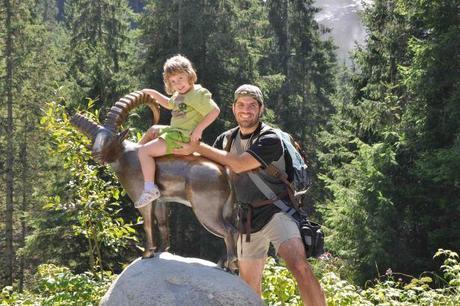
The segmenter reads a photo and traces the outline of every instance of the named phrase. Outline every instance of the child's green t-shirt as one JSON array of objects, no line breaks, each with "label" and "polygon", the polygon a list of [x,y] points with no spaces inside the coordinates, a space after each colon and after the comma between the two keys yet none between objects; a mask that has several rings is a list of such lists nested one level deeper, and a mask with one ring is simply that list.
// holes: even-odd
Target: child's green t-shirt
[{"label": "child's green t-shirt", "polygon": [[184,131],[184,133],[189,134],[203,119],[209,112],[217,106],[215,102],[213,101],[211,93],[200,85],[195,84],[191,90],[184,95],[176,93],[171,97],[168,103],[172,108],[171,128],[176,128]]}]

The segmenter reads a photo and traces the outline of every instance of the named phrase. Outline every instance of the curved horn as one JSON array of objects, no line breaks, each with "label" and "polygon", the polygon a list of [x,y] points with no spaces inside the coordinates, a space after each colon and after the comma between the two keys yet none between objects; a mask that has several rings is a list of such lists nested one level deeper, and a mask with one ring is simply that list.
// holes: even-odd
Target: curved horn
[{"label": "curved horn", "polygon": [[70,120],[70,123],[74,126],[81,132],[87,136],[87,137],[93,141],[95,139],[96,135],[101,127],[101,126],[97,124],[91,120],[79,114],[74,114]]},{"label": "curved horn", "polygon": [[147,104],[152,111],[153,115],[153,123],[156,124],[159,122],[160,115],[159,106],[157,102],[149,95],[141,91],[136,91],[126,95],[117,101],[111,108],[104,122],[103,126],[108,129],[115,132],[122,123],[124,123],[128,116],[130,110],[143,104]]}]

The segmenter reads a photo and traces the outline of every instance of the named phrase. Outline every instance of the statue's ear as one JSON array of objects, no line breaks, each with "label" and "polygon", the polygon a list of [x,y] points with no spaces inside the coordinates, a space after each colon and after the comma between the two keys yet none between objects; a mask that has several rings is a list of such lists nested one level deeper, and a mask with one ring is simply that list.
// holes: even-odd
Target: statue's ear
[{"label": "statue's ear", "polygon": [[123,131],[118,134],[118,139],[120,143],[125,140],[125,139],[128,135],[129,133],[129,129],[127,129]]}]

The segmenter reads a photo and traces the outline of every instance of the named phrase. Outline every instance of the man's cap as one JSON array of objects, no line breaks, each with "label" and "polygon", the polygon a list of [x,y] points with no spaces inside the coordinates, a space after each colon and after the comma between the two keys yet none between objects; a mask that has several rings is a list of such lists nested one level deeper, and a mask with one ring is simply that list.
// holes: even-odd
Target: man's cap
[{"label": "man's cap", "polygon": [[264,105],[262,92],[261,91],[259,87],[252,85],[248,84],[244,84],[237,88],[234,94],[234,101],[235,103],[239,96],[248,96],[253,98],[258,101],[260,105]]}]

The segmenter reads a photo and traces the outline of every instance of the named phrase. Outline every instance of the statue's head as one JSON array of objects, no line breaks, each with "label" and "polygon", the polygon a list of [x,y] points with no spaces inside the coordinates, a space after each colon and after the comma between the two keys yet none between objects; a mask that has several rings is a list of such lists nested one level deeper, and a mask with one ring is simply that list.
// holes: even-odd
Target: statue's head
[{"label": "statue's head", "polygon": [[129,131],[128,129],[118,133],[117,131],[127,117],[130,110],[142,104],[147,104],[153,112],[153,120],[155,125],[159,120],[159,108],[157,103],[149,96],[143,92],[135,92],[125,96],[115,103],[108,114],[106,119],[103,125],[98,124],[80,114],[75,114],[70,121],[76,128],[87,136],[92,142],[92,146],[91,150],[94,159],[101,164],[112,163],[118,159],[123,150],[123,142],[127,136]]},{"label": "statue's head", "polygon": [[91,150],[93,157],[97,162],[102,164],[114,162],[122,151],[122,143],[128,133],[128,129],[121,133],[118,133],[103,126],[98,124],[82,115],[76,113],[70,120],[73,125],[77,127],[79,131],[86,135],[92,142]]},{"label": "statue's head", "polygon": [[128,129],[120,133],[116,133],[105,128],[106,127],[101,127],[98,132],[94,140],[92,148],[92,154],[94,159],[98,162],[103,164],[107,163],[111,163],[115,161],[119,156],[122,151],[122,144],[123,140],[127,137],[129,131]]}]

